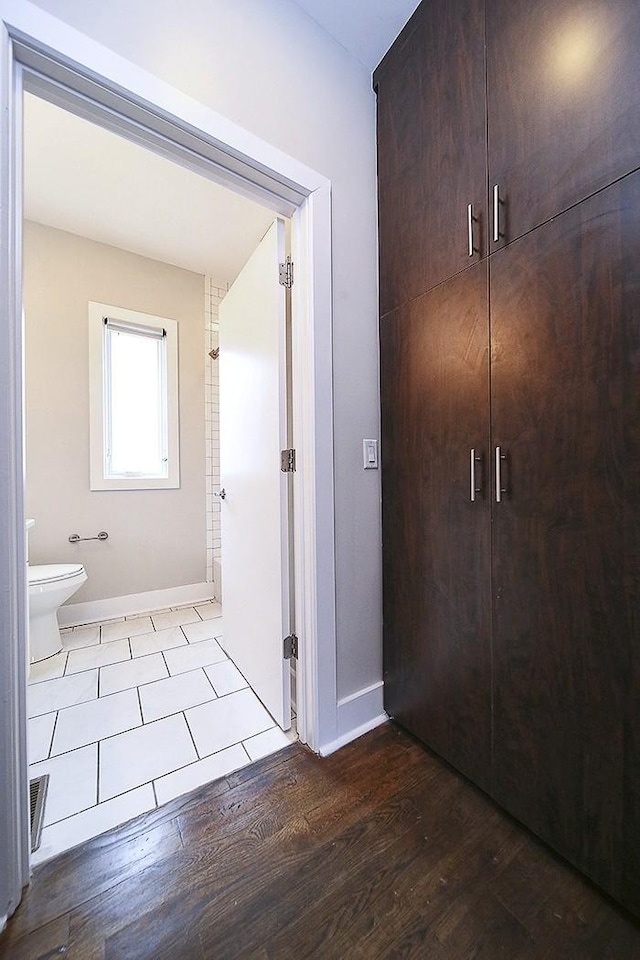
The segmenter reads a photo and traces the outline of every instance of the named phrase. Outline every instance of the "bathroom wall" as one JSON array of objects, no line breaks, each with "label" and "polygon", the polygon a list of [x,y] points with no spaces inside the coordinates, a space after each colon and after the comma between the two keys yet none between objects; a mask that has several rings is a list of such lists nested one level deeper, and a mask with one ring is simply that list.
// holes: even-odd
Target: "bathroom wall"
[{"label": "bathroom wall", "polygon": [[[204,276],[28,221],[24,231],[24,262],[26,346],[26,514],[37,519],[29,540],[31,563],[83,562],[89,578],[71,602],[92,601],[206,581],[205,447]],[[92,300],[179,320],[180,488],[176,490],[124,491],[90,491],[89,486],[89,415],[87,302]],[[101,529],[110,533],[107,541],[69,544],[68,535],[95,536]]]}]

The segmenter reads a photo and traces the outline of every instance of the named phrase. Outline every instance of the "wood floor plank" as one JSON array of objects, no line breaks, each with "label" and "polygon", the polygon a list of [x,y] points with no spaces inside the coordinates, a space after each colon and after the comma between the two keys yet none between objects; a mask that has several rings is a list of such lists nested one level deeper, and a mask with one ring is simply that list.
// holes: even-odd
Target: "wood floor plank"
[{"label": "wood floor plank", "polygon": [[[452,813],[444,806],[440,823],[434,824],[427,835],[422,828],[415,837],[408,837],[409,845],[403,850],[397,845],[387,865],[380,864],[375,873],[378,895],[364,915],[358,916],[348,929],[343,928],[335,946],[346,948],[349,941],[357,944],[363,956],[391,956],[398,944],[406,939],[408,956],[415,949],[422,949],[427,941],[434,957],[440,954],[439,943],[446,933],[458,924],[465,898],[476,890],[479,872],[486,879],[503,868],[522,842],[518,829],[505,830],[502,837],[496,838],[494,824],[481,822],[469,823],[464,829]],[[375,881],[365,876],[354,885]],[[342,891],[342,900],[348,900],[349,888]],[[457,836],[455,845],[450,844],[452,834]],[[426,939],[421,932],[423,928],[430,933]],[[416,928],[416,917],[421,920]]]},{"label": "wood floor plank", "polygon": [[24,902],[0,939],[0,960],[42,960],[62,955],[71,960],[377,960],[412,958],[443,960],[640,960],[640,926],[439,759],[389,723],[324,760],[297,745],[135,820],[36,869]]},{"label": "wood floor plank", "polygon": [[[322,762],[304,751],[295,767],[289,764],[285,776],[277,782],[277,790],[248,794],[252,802],[247,804],[246,784],[242,783],[223,797],[203,802],[201,809],[181,826],[186,854],[197,849],[198,857],[184,862],[181,856],[152,868],[130,885],[121,885],[111,896],[101,897],[72,915],[73,940],[77,950],[94,936],[97,929],[106,929],[108,936],[115,933],[128,903],[134,906],[134,915],[161,908],[160,921],[167,926],[188,914],[192,924],[204,917],[203,923],[216,927],[248,895],[247,891],[257,884],[267,887],[286,869],[296,871],[314,842],[314,827],[302,812],[310,805],[316,813],[322,804],[330,808],[340,802],[343,816],[339,821],[332,821],[340,831],[348,821],[358,822],[368,807],[351,802],[335,787],[344,770],[358,771],[363,759],[358,752],[350,763],[348,756],[335,763],[330,780],[333,788],[326,791],[327,781],[321,782],[311,774],[322,770]],[[393,750],[387,757],[385,748],[385,762],[374,789],[376,802],[403,789],[403,778],[410,777],[411,769],[401,751]],[[416,770],[422,775],[423,756],[421,749],[411,751]],[[350,799],[359,797],[356,785],[361,778],[359,773],[353,782]],[[175,898],[167,894],[166,881],[172,881],[177,892]],[[136,927],[146,925],[142,916],[132,927],[131,934],[137,936]],[[144,899],[140,894],[138,880],[145,888]],[[363,784],[363,794],[370,792],[370,784]],[[306,770],[308,776],[298,777],[300,769]]]},{"label": "wood floor plank", "polygon": [[204,960],[205,956],[198,935],[185,925],[168,929],[161,915],[155,913],[146,915],[143,924],[136,924],[134,929],[130,926],[124,927],[117,933],[107,939],[105,943],[104,960],[137,960],[141,957],[148,957],[154,960]]},{"label": "wood floor plank", "polygon": [[124,841],[113,831],[72,850],[36,868],[30,887],[26,891],[21,905],[8,928],[7,938],[9,942],[27,932],[66,914],[79,904],[106,891],[145,870],[148,865],[162,860],[183,847],[177,821],[166,824],[160,824],[144,833]]},{"label": "wood floor plank", "polygon": [[56,957],[63,957],[67,954],[69,938],[69,915],[65,915],[43,925],[12,942],[10,952],[3,953],[0,943],[0,956],[11,956],[12,960],[49,960]]},{"label": "wood floor plank", "polygon": [[[324,929],[316,936],[313,905],[317,906],[322,916],[328,893],[335,887],[344,891],[345,882],[372,860],[380,862],[392,857],[397,835],[409,829],[416,819],[415,805],[403,797],[394,799],[366,819],[353,823],[326,843],[313,849],[299,851],[294,859],[290,860],[286,871],[279,871],[267,885],[259,874],[250,885],[246,885],[244,900],[235,914],[218,915],[214,921],[210,910],[203,917],[201,937],[206,957],[229,954],[235,946],[239,956],[251,956],[269,943],[272,954],[278,955],[271,942],[285,931],[282,953],[292,942],[299,957],[317,956],[328,934]],[[299,924],[299,918],[308,914],[308,924]],[[358,895],[354,889],[352,901],[358,901]],[[271,909],[271,902],[277,903],[277,910]]]},{"label": "wood floor plank", "polygon": [[[294,923],[290,930],[277,938],[271,948],[274,956],[287,947],[287,938],[296,944],[296,952],[301,956],[318,956],[330,943],[338,950],[344,934],[355,927],[360,918],[367,918],[366,927],[371,925],[371,917],[382,911],[381,901],[387,899],[395,905],[403,902],[416,874],[423,874],[429,862],[439,862],[437,835],[442,823],[453,813],[452,796],[462,785],[451,777],[438,784],[430,776],[405,789],[400,796],[384,803],[375,811],[374,820],[379,819],[385,844],[378,848],[368,843],[365,836],[350,858],[343,857],[339,863],[339,873],[331,874],[330,883],[326,882],[330,858],[321,850],[315,860],[316,876],[308,876],[309,866],[295,886],[297,898],[308,903],[307,910],[300,910],[294,902]],[[430,821],[430,813],[435,814],[436,809],[446,810],[439,823]]]}]

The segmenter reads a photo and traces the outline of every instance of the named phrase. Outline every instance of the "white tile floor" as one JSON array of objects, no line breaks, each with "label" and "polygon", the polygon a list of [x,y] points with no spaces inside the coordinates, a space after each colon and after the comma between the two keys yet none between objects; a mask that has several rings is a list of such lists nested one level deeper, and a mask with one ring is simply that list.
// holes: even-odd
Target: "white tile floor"
[{"label": "white tile floor", "polygon": [[212,602],[62,631],[64,648],[60,654],[32,666],[29,685],[29,744],[31,777],[48,772],[50,776],[41,844],[32,861],[37,864],[116,825],[286,746],[296,735],[282,733],[221,646],[223,627],[220,604]]}]

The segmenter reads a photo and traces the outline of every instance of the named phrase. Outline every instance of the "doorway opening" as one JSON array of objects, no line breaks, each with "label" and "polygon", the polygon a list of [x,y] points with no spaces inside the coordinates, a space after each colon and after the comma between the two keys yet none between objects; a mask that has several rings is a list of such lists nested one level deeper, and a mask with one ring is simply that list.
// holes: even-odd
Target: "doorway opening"
[{"label": "doorway opening", "polygon": [[[282,638],[291,631],[289,532],[290,481],[280,470],[280,450],[289,440],[286,291],[278,281],[278,264],[285,261],[285,222],[278,218],[260,239],[273,213],[44,100],[25,94],[24,151],[25,160],[24,287],[26,362],[26,511],[36,521],[29,533],[29,597],[52,567],[81,565],[88,578],[59,610],[61,650],[45,657],[32,641],[28,697],[30,778],[49,776],[41,843],[31,862],[39,863],[138,814],[287,745],[291,741],[290,668],[282,653]],[[114,480],[101,475],[112,460],[113,431],[120,429],[119,459],[136,454],[149,435],[149,416],[136,435],[134,412],[146,403],[145,383],[157,365],[157,354],[172,326],[176,343],[175,386],[180,453],[169,488],[124,467]],[[122,396],[125,417],[104,414]],[[230,601],[221,607],[221,569]]]},{"label": "doorway opening", "polygon": [[29,879],[29,818],[26,731],[27,604],[22,424],[21,224],[22,96],[23,88],[128,137],[270,207],[277,214],[292,217],[292,250],[298,273],[292,296],[298,322],[293,332],[292,365],[296,373],[297,469],[294,485],[296,524],[295,576],[299,635],[297,718],[301,738],[320,753],[336,742],[337,727],[332,391],[331,282],[331,184],[326,178],[145,72],[121,60],[104,56],[104,50],[36,9],[17,6],[3,17],[0,37],[3,67],[0,83],[2,163],[0,167],[0,299],[3,322],[0,326],[0,363],[7,382],[7,401],[0,417],[0,437],[5,453],[5,469],[0,476],[0,495],[5,505],[0,553],[0,629],[8,641],[0,646],[0,757],[4,758],[0,779],[0,838],[6,854],[0,874],[0,901],[6,905],[0,928],[13,912]]}]

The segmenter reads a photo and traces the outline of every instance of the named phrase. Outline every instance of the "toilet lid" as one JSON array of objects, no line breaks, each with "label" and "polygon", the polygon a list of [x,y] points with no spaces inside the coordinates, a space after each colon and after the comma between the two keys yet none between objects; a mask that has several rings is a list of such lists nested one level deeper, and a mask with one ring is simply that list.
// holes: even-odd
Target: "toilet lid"
[{"label": "toilet lid", "polygon": [[68,579],[85,572],[82,564],[45,564],[43,565],[30,565],[28,568],[28,580],[29,584],[35,584],[48,583]]}]

